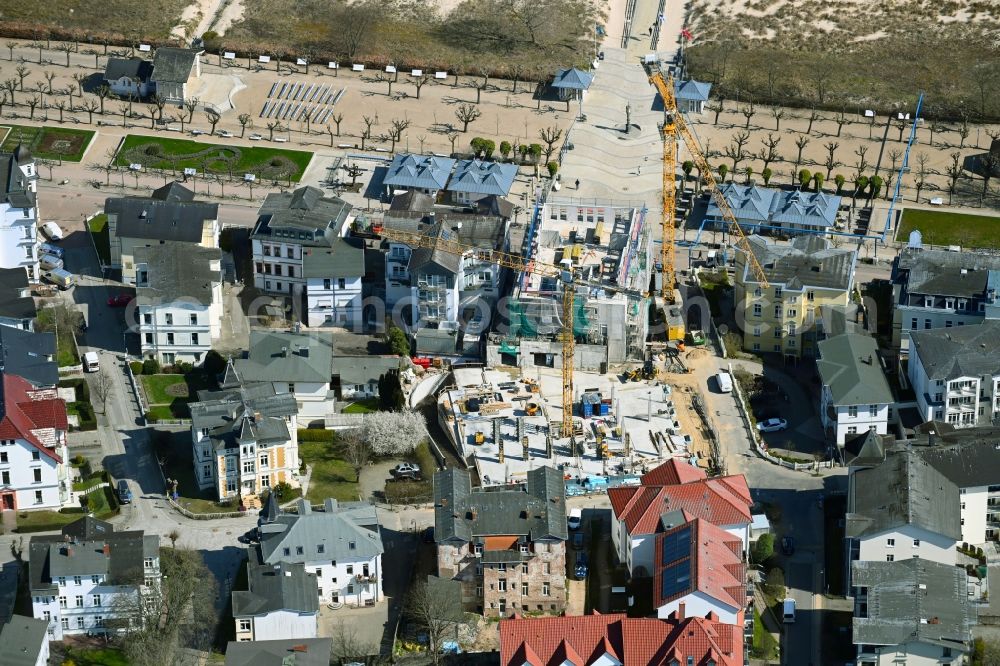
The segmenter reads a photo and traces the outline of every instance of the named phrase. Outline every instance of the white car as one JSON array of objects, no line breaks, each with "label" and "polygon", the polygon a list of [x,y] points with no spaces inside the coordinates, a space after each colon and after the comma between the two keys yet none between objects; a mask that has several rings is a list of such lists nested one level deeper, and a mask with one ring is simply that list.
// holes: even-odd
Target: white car
[{"label": "white car", "polygon": [[197,136],[201,135],[206,134],[206,132],[202,130],[198,129],[194,129],[190,132],[193,136]]},{"label": "white car", "polygon": [[582,509],[578,508],[572,508],[568,518],[568,528],[571,530],[577,530],[580,528],[582,521]]},{"label": "white car", "polygon": [[716,378],[719,390],[724,393],[729,393],[733,391],[732,377],[728,372],[720,371],[716,376]]},{"label": "white car", "polygon": [[253,133],[248,136],[248,140],[255,141],[259,141],[263,139],[262,135],[255,133]]},{"label": "white car", "polygon": [[234,136],[232,132],[227,130],[218,130],[217,135],[221,137],[230,138]]},{"label": "white car", "polygon": [[59,225],[54,222],[45,222],[39,229],[45,237],[52,241],[61,241],[63,238],[63,230],[59,228]]},{"label": "white car", "polygon": [[787,428],[787,422],[785,419],[777,418],[770,418],[757,424],[758,430],[763,433],[768,433],[782,431]]}]

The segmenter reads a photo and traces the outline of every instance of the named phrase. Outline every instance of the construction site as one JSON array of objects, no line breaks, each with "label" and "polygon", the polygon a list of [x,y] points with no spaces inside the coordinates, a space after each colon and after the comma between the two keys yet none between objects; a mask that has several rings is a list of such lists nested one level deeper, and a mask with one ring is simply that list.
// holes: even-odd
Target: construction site
[{"label": "construction site", "polygon": [[605,486],[638,483],[638,476],[666,459],[678,458],[707,470],[714,466],[711,440],[693,404],[695,393],[686,385],[679,389],[659,379],[668,376],[658,364],[646,364],[646,368],[616,376],[576,371],[571,437],[563,437],[562,374],[542,368],[532,369],[528,376],[482,367],[453,368],[452,381],[442,389],[437,398],[439,423],[460,457],[477,473],[483,486],[523,482],[529,470],[544,464],[562,469],[568,492],[592,492]]}]

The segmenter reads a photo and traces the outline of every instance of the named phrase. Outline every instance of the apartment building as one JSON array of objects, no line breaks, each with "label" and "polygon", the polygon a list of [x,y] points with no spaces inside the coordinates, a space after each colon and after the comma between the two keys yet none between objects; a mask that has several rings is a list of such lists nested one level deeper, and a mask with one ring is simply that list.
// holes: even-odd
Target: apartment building
[{"label": "apartment building", "polygon": [[232,591],[232,610],[237,642],[264,641],[283,639],[308,639],[317,637],[319,607],[316,576],[306,571],[302,564],[283,562],[272,564],[263,561],[256,548],[250,547],[247,576],[247,590]]},{"label": "apartment building", "polygon": [[0,509],[22,511],[36,509],[58,510],[70,499],[72,481],[69,477],[67,439],[68,426],[65,402],[59,398],[55,389],[35,389],[29,381],[0,367]]},{"label": "apartment building", "polygon": [[892,273],[893,293],[892,344],[905,352],[909,347],[908,332],[965,326],[1000,317],[1000,304],[997,300],[997,292],[1000,287],[1000,256],[966,251],[934,250],[913,245],[902,249],[893,262]]},{"label": "apartment building", "polygon": [[[822,233],[833,231],[837,228],[837,216],[842,197],[824,192],[811,192],[800,190],[786,190],[741,184],[730,181],[722,185],[720,190],[742,229],[749,233],[781,233],[785,234]],[[721,209],[713,199],[709,199],[705,216],[706,224],[711,228],[724,229],[729,227]]]},{"label": "apartment building", "polygon": [[0,153],[0,269],[21,268],[25,270],[30,281],[39,281],[41,276],[39,271],[37,229],[39,215],[36,191],[37,172],[34,158],[25,146],[19,144],[12,153]]},{"label": "apartment building", "polygon": [[873,431],[880,435],[886,434],[892,417],[894,398],[883,371],[875,339],[870,336],[852,332],[846,332],[816,343],[819,356],[816,364],[822,387],[820,397],[820,419],[826,435],[840,447],[844,447],[845,441]]},{"label": "apartment building", "polygon": [[218,249],[220,228],[218,204],[199,201],[195,201],[193,192],[175,180],[153,191],[149,197],[109,197],[105,201],[110,252],[110,267],[121,270],[123,283],[136,285],[137,270],[135,254],[139,248],[151,248],[153,253],[167,243],[179,243],[190,249],[195,247]]},{"label": "apartment building", "polygon": [[293,394],[276,394],[269,382],[247,386],[230,386],[218,391],[200,391],[198,401],[190,404],[192,442],[195,476],[201,489],[213,489],[219,500],[230,499],[240,495],[255,495],[284,482],[297,488],[299,465],[297,434],[297,408]]},{"label": "apartment building", "polygon": [[261,561],[268,565],[291,563],[302,566],[308,574],[315,576],[319,602],[357,606],[371,606],[384,600],[382,556],[384,552],[377,512],[373,505],[362,502],[339,502],[332,498],[325,500],[322,510],[315,510],[306,499],[299,500],[296,513],[280,511],[274,497],[270,496],[259,521]]},{"label": "apartment building", "polygon": [[404,153],[397,153],[388,167],[383,182],[386,195],[390,197],[398,193],[409,192],[425,194],[434,201],[446,187],[456,160],[445,157]]},{"label": "apartment building", "polygon": [[851,300],[857,254],[856,250],[835,248],[825,238],[810,235],[794,238],[788,245],[780,245],[755,235],[748,237],[748,244],[761,267],[768,284],[766,289],[756,276],[744,251],[737,252],[735,295],[738,319],[742,319],[744,350],[760,353],[778,353],[791,359],[815,356],[817,342],[828,335],[828,325],[824,321],[824,312],[828,307],[846,308]]},{"label": "apartment building", "polygon": [[927,330],[909,331],[909,360],[907,368],[907,378],[915,394],[920,417],[925,421],[940,421],[956,428],[964,428],[993,423],[1000,414],[1000,329],[1000,320],[984,320],[967,326]]},{"label": "apartment building", "polygon": [[184,243],[169,242],[159,245],[134,248],[132,258],[135,269],[136,296],[138,327],[142,356],[167,365],[182,362],[200,364],[222,334],[223,308],[221,250]]},{"label": "apartment building", "polygon": [[549,466],[542,466],[529,471],[524,485],[472,489],[469,471],[451,468],[436,473],[434,479],[435,524],[434,535],[437,546],[437,575],[442,579],[460,581],[463,605],[469,610],[491,617],[505,618],[514,614],[533,613],[558,614],[566,609],[566,543],[568,536],[565,508],[565,487],[561,472]]},{"label": "apartment building", "polygon": [[29,592],[32,602],[33,616],[49,623],[48,631],[53,640],[61,641],[67,636],[117,632],[114,621],[121,618],[121,596],[140,597],[145,589],[158,585],[160,580],[159,537],[140,531],[116,531],[112,524],[88,516],[64,527],[59,535],[33,536],[28,547]]}]

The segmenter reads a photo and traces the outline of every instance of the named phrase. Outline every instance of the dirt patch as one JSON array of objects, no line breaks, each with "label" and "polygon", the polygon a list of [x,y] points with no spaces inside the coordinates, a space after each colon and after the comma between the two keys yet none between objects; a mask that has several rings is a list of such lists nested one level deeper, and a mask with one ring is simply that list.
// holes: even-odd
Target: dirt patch
[{"label": "dirt patch", "polygon": [[177,383],[166,387],[164,391],[168,396],[174,397],[185,398],[189,397],[189,390],[186,383]]}]

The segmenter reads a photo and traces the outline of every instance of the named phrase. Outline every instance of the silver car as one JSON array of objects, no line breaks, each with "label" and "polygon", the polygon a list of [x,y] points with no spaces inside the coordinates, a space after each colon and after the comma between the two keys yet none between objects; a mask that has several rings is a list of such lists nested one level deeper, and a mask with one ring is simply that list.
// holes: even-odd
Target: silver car
[{"label": "silver car", "polygon": [[55,269],[60,269],[64,267],[64,263],[63,260],[55,256],[47,254],[42,254],[39,258],[39,263],[42,269],[48,271]]}]

